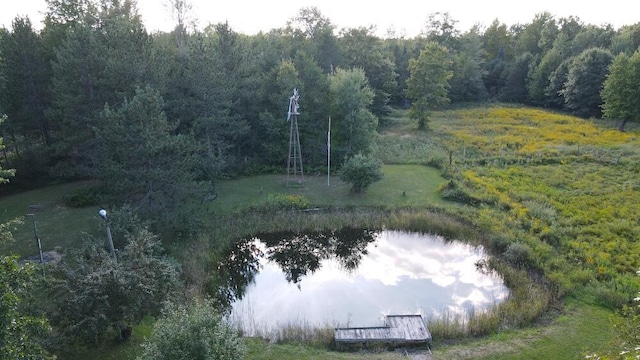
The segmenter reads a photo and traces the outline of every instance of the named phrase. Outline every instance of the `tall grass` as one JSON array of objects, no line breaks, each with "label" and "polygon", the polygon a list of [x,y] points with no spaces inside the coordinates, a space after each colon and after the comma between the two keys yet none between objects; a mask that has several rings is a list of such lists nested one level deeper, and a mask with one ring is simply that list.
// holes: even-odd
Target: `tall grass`
[{"label": "tall grass", "polygon": [[[430,210],[409,208],[394,209],[378,208],[338,208],[319,211],[299,211],[286,210],[275,212],[264,212],[248,211],[241,216],[222,216],[211,219],[211,231],[197,239],[186,253],[187,257],[182,261],[184,273],[192,291],[205,295],[211,287],[209,281],[210,274],[202,269],[213,271],[217,252],[236,239],[245,238],[259,233],[289,231],[302,232],[353,227],[401,230],[435,234],[450,239],[456,239],[481,244],[483,237],[469,222],[452,216],[441,209],[435,207]],[[546,289],[530,278],[525,270],[519,270],[503,262],[496,260],[484,264],[484,271],[497,271],[511,290],[511,294],[508,299],[485,312],[473,312],[461,317],[445,313],[444,317],[432,320],[434,337],[445,339],[487,335],[503,329],[526,326],[537,319],[546,310],[551,298]],[[250,320],[248,324],[238,324],[248,333],[279,342],[302,342],[326,346],[332,334],[325,329],[331,326],[317,327],[303,321],[281,324],[274,328],[267,328]]]},{"label": "tall grass", "polygon": [[515,269],[493,259],[490,263],[494,270],[499,272],[511,291],[509,297],[502,302],[484,311],[471,310],[461,314],[453,313],[446,311],[440,316],[429,320],[428,325],[434,339],[443,340],[485,336],[506,329],[520,328],[530,325],[543,315],[550,303],[551,299],[549,292],[542,286],[533,281],[525,271]]}]

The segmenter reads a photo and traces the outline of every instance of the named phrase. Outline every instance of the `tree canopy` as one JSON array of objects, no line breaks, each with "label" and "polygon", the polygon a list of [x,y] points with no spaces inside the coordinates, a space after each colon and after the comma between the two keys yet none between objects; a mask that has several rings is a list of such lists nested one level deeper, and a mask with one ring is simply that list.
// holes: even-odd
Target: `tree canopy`
[{"label": "tree canopy", "polygon": [[618,55],[610,66],[601,95],[604,102],[602,106],[604,117],[617,120],[621,120],[620,131],[624,130],[627,121],[640,122],[640,102],[637,101],[640,97],[640,89],[637,85],[640,81],[640,49],[630,57],[624,53]]},{"label": "tree canopy", "polygon": [[438,107],[449,103],[448,92],[450,87],[448,80],[454,75],[450,69],[451,62],[447,48],[434,42],[430,42],[424,48],[417,59],[412,59],[409,64],[410,76],[407,82],[407,96],[413,101],[410,110],[409,114],[412,118],[417,120],[419,128],[423,129],[426,127],[431,111]]},{"label": "tree canopy", "polygon": [[[493,100],[551,107],[585,117],[600,117],[604,102],[599,94],[613,57],[623,53],[631,57],[637,49],[639,28],[635,23],[616,30],[609,25],[586,24],[576,17],[557,18],[548,13],[537,14],[527,23],[508,26],[496,19],[487,27],[476,26],[464,33],[457,28],[458,21],[447,13],[429,14],[423,34],[410,39],[390,31],[387,38],[376,35],[376,27],[339,28],[316,7],[302,8],[283,27],[255,35],[237,34],[229,23],[209,24],[200,29],[191,26],[196,17],[186,0],[169,3],[177,27],[172,32],[147,32],[134,1],[96,0],[48,0],[43,30],[36,30],[28,18],[16,17],[11,28],[0,30],[0,112],[10,115],[1,127],[7,145],[4,168],[19,168],[15,182],[33,182],[37,179],[88,178],[105,169],[98,150],[105,146],[105,103],[112,113],[135,97],[137,89],[153,89],[162,98],[161,109],[168,123],[176,126],[168,132],[190,146],[199,159],[190,172],[200,181],[272,170],[287,159],[287,127],[280,121],[292,88],[299,88],[304,109],[300,119],[301,141],[307,166],[321,166],[325,158],[325,125],[329,116],[335,120],[337,143],[344,155],[367,151],[368,143],[391,106],[410,108],[410,114],[422,128],[426,127],[430,111],[443,105],[475,101]],[[358,79],[360,91],[338,90],[346,74]],[[367,94],[356,110],[344,93]],[[115,132],[107,141],[119,141]]]}]

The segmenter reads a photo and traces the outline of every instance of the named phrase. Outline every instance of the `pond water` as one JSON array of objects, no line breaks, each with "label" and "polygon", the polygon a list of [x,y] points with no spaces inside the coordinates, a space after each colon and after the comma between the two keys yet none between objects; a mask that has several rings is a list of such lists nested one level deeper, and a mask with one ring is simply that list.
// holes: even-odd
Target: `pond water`
[{"label": "pond water", "polygon": [[343,229],[338,231],[303,234],[285,233],[265,234],[236,243],[226,259],[218,265],[218,271],[230,281],[224,293],[232,309],[230,318],[250,333],[255,329],[270,329],[289,324],[319,326],[380,326],[386,314],[421,314],[429,318],[447,314],[461,314],[471,311],[482,311],[504,300],[509,292],[498,275],[481,271],[476,264],[487,257],[483,250],[458,241],[447,241],[437,236],[397,231],[381,231],[358,229]]}]

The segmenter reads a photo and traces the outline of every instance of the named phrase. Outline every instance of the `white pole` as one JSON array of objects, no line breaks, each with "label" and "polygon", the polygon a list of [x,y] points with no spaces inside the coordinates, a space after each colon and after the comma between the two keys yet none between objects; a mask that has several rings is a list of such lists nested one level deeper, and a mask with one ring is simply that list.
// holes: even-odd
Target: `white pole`
[{"label": "white pole", "polygon": [[327,147],[327,186],[330,186],[330,151],[331,125],[331,117],[329,117],[328,124],[328,128]]}]

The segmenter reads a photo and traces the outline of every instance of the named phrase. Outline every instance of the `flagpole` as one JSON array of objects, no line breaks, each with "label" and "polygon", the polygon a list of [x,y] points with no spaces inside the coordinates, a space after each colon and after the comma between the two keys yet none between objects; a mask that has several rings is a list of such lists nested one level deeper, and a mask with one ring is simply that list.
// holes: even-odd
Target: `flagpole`
[{"label": "flagpole", "polygon": [[327,186],[330,186],[330,150],[331,142],[330,144],[331,134],[331,117],[329,117],[328,124],[327,146]]}]

